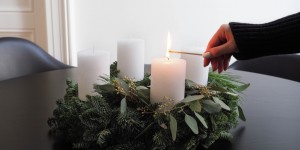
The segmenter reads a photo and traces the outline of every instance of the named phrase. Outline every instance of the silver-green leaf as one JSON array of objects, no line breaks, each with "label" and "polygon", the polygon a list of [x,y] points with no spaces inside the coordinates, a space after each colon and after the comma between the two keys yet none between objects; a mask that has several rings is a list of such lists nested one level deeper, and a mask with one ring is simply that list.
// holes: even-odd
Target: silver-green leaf
[{"label": "silver-green leaf", "polygon": [[205,120],[201,115],[196,112],[194,112],[195,115],[205,128],[209,128],[208,127],[206,123]]},{"label": "silver-green leaf", "polygon": [[239,118],[244,121],[246,121],[246,118],[241,107],[239,105],[238,108]]},{"label": "silver-green leaf", "polygon": [[171,115],[170,116],[170,129],[173,141],[177,140],[176,139],[177,131],[177,122],[175,118]]},{"label": "silver-green leaf", "polygon": [[130,94],[129,93],[129,85],[124,81],[121,79],[117,78],[114,80],[118,80],[117,81],[122,89],[123,89],[126,95]]},{"label": "silver-green leaf", "polygon": [[218,104],[214,102],[211,100],[203,100],[202,103],[203,105],[202,106],[205,111],[211,114],[220,112],[221,111],[221,107],[220,104]]},{"label": "silver-green leaf", "polygon": [[94,85],[94,88],[97,89],[97,88],[101,90],[101,91],[110,92],[114,92],[115,91],[115,87],[113,85],[109,84],[105,84],[103,85]]},{"label": "silver-green leaf", "polygon": [[138,86],[137,85],[136,90],[143,90],[141,89],[146,90],[148,89],[148,88],[144,86]]},{"label": "silver-green leaf", "polygon": [[205,97],[203,96],[205,95],[195,95],[191,96],[188,96],[181,101],[182,102],[186,103],[194,101],[199,100]]},{"label": "silver-green leaf", "polygon": [[199,101],[192,101],[194,102],[190,102],[189,105],[190,109],[193,111],[197,112],[201,112],[201,105]]},{"label": "silver-green leaf", "polygon": [[185,121],[186,123],[190,128],[193,132],[194,134],[198,134],[199,132],[197,122],[192,116],[185,114]]},{"label": "silver-green leaf", "polygon": [[217,97],[213,97],[213,99],[216,103],[220,104],[221,107],[226,110],[230,111],[231,110],[229,106],[227,105],[221,100]]},{"label": "silver-green leaf", "polygon": [[250,85],[250,83],[246,83],[248,84],[244,84],[240,86],[236,89],[236,91],[241,92],[248,88]]},{"label": "silver-green leaf", "polygon": [[185,82],[188,87],[196,87],[197,85],[194,81],[187,79],[186,78]]},{"label": "silver-green leaf", "polygon": [[[236,97],[239,95],[231,92],[227,92],[225,93],[231,96]],[[238,93],[238,92],[237,91],[237,93]]]},{"label": "silver-green leaf", "polygon": [[121,101],[120,110],[121,113],[125,113],[127,108],[127,104],[125,96]]},{"label": "silver-green leaf", "polygon": [[139,89],[137,93],[137,95],[138,95],[140,100],[147,105],[150,104],[150,89],[146,88],[148,89]]}]

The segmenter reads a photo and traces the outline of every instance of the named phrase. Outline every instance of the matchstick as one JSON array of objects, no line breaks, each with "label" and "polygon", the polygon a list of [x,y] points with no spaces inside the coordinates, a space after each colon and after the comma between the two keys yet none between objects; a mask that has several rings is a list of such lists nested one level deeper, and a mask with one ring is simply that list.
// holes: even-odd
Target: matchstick
[{"label": "matchstick", "polygon": [[168,52],[173,53],[184,54],[195,55],[202,56],[202,54],[198,53],[193,53],[180,51],[172,50],[168,50]]}]

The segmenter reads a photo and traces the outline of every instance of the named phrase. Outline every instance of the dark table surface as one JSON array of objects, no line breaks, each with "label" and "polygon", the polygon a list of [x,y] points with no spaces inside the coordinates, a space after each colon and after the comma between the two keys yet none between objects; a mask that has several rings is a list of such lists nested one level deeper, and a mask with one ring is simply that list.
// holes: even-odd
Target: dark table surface
[{"label": "dark table surface", "polygon": [[[220,141],[214,144],[210,149],[241,150],[300,150],[300,83],[275,77],[233,70],[229,70],[232,74],[239,75],[242,81],[251,83],[251,86],[244,92],[243,99],[243,107],[247,120],[246,122],[242,122],[232,131],[234,138],[232,142],[224,142]],[[52,112],[56,106],[55,102],[58,98],[62,98],[65,93],[66,86],[65,82],[67,78],[76,79],[76,68],[71,69],[51,71],[0,82],[0,150],[27,150],[70,149],[69,145],[62,143],[58,143],[48,135],[49,128],[47,124],[47,119],[52,116]]]}]

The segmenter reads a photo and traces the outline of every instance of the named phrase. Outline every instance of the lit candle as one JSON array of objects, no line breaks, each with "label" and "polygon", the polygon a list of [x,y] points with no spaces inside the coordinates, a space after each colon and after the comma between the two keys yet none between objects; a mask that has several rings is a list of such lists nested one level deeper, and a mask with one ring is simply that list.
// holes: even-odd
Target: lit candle
[{"label": "lit candle", "polygon": [[136,81],[141,80],[144,78],[144,40],[140,39],[124,39],[122,40],[118,40],[117,49],[117,59],[118,63],[117,65],[117,69],[120,70],[119,76],[122,78],[127,77],[131,78]]},{"label": "lit candle", "polygon": [[104,51],[82,51],[78,52],[78,71],[79,75],[78,80],[78,90],[79,98],[83,100],[84,100],[86,95],[88,94],[92,94],[94,90],[93,87],[94,84],[102,84],[104,83],[100,80],[99,76],[109,76],[110,74],[110,56],[108,52]]},{"label": "lit candle", "polygon": [[[177,103],[184,98],[185,84],[186,62],[186,61],[182,59],[168,58],[157,58],[152,61],[151,66],[151,80],[150,97],[151,103],[159,103],[164,101],[164,97],[167,97],[169,99],[174,100],[174,103]],[[170,47],[170,36],[168,35],[168,50]],[[168,53],[167,51],[167,55],[168,57]]]},{"label": "lit candle", "polygon": [[[185,54],[181,54],[181,58],[186,60],[187,65],[186,66],[186,78],[193,81],[198,84],[206,86],[208,81],[208,77],[209,69],[208,67],[204,67],[204,60],[202,56]],[[189,47],[181,49],[186,52],[191,52],[200,53],[202,54],[205,50],[205,48],[197,47]]]}]

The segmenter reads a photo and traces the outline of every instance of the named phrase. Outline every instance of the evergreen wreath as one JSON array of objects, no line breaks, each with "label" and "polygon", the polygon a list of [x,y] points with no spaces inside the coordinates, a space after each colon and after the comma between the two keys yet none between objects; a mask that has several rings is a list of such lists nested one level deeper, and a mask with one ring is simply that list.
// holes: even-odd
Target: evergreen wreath
[{"label": "evergreen wreath", "polygon": [[151,149],[195,149],[199,147],[207,148],[217,140],[222,139],[230,140],[232,136],[229,130],[237,126],[239,118],[244,121],[246,120],[241,107],[240,108],[241,100],[239,94],[250,85],[239,81],[236,75],[225,74],[209,73],[209,81],[207,86],[202,86],[198,85],[192,81],[186,79],[185,97],[182,101],[171,108],[172,101],[167,98],[165,103],[150,104],[150,75],[146,73],[143,80],[136,82],[128,78],[118,78],[117,61],[111,65],[111,73],[110,77],[99,77],[108,84],[93,86],[98,95],[87,95],[87,101],[83,101],[78,98],[78,87],[76,83],[70,80],[66,80],[67,86],[65,97],[56,101],[57,107],[53,112],[53,117],[48,119],[48,123],[51,135],[55,137],[61,137],[68,142],[72,143],[73,149],[97,149],[120,150]]}]

